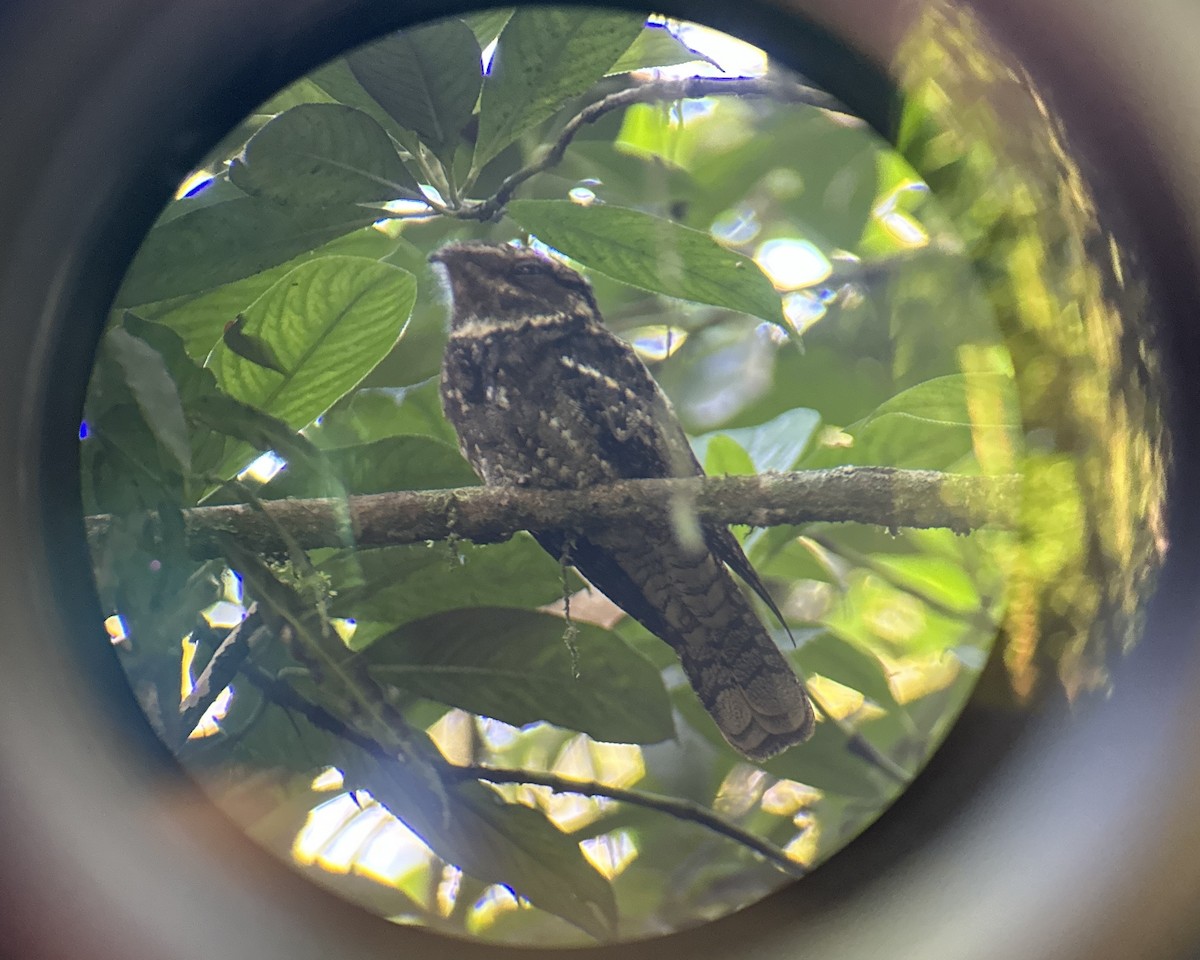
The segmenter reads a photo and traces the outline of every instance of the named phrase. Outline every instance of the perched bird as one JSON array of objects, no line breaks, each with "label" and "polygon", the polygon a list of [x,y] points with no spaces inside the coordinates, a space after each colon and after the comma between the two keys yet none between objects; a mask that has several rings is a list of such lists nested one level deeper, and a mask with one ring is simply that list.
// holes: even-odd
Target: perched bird
[{"label": "perched bird", "polygon": [[[445,268],[453,301],[449,340],[443,359],[440,391],[445,415],[457,432],[461,451],[486,485],[573,490],[625,479],[698,476],[703,473],[669,401],[634,351],[605,327],[589,283],[570,267],[524,247],[462,242],[444,247],[429,258]],[[625,526],[573,537],[561,532],[534,532],[539,544],[556,558],[565,557],[596,588],[674,649],[695,692],[727,741],[747,758],[760,762],[810,737],[814,727],[814,714],[806,692],[731,575],[731,568],[779,613],[728,527],[705,525],[695,544],[682,544],[666,516],[653,528]]]}]

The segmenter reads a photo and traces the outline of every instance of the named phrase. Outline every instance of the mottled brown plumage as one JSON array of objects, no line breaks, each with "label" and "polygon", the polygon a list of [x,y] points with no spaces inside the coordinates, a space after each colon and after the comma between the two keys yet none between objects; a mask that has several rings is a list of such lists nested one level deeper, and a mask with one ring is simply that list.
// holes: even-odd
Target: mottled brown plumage
[{"label": "mottled brown plumage", "polygon": [[[453,299],[450,337],[443,362],[441,390],[445,414],[458,433],[461,450],[486,485],[576,489],[622,479],[701,475],[702,471],[668,400],[634,351],[605,328],[588,282],[575,271],[532,250],[471,242],[445,247],[430,258],[446,267]],[[568,551],[572,563],[594,586],[674,649],[696,694],[727,740],[747,758],[761,761],[812,735],[814,717],[806,692],[729,572],[731,568],[775,609],[759,578],[727,527],[705,526],[702,545],[681,545],[666,517],[661,525],[648,529],[623,527],[569,540],[563,533],[537,532],[538,542],[556,558]]]}]

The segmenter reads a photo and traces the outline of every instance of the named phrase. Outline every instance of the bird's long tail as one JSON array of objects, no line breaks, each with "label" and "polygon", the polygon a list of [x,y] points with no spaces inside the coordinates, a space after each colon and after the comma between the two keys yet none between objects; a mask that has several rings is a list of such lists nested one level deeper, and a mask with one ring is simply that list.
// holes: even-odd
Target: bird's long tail
[{"label": "bird's long tail", "polygon": [[[624,591],[609,588],[576,560],[579,570],[623,608],[673,647],[695,692],[727,741],[747,758],[761,762],[812,736],[815,720],[812,705],[801,682],[767,632],[725,564],[708,551],[682,551],[672,543],[665,549],[643,541],[636,550],[608,542],[606,553],[615,560],[629,580]],[[632,584],[641,592],[642,604],[625,602]]]}]

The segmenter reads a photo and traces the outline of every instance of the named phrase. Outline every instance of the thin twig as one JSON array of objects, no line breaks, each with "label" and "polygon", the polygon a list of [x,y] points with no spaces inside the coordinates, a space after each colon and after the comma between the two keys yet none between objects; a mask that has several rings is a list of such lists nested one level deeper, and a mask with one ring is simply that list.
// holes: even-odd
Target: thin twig
[{"label": "thin twig", "polygon": [[[183,512],[191,555],[208,558],[224,555],[223,538],[230,537],[260,553],[285,554],[297,544],[304,549],[345,546],[347,515],[357,547],[368,548],[445,539],[453,534],[478,543],[501,542],[520,530],[585,532],[624,524],[661,525],[669,522],[669,504],[682,498],[693,505],[698,522],[764,527],[815,522],[853,522],[889,528],[948,528],[962,535],[983,527],[1011,528],[1015,523],[1020,491],[1020,476],[981,477],[883,467],[842,467],[830,469],[749,476],[630,480],[577,490],[539,490],[511,487],[475,487],[438,491],[401,491],[336,499],[263,501],[263,513],[244,504],[192,508]],[[89,541],[105,537],[113,522],[109,514],[85,518]],[[282,526],[291,533],[285,542],[278,532]]]},{"label": "thin twig", "polygon": [[[704,806],[692,801],[591,782],[576,781],[552,774],[526,770],[507,770],[478,765],[465,767],[438,761],[435,765],[439,774],[449,781],[471,779],[499,783],[525,784],[546,786],[556,792],[610,799],[653,810],[702,826],[753,850],[792,876],[803,876],[806,871],[802,865],[788,857],[784,850],[728,821]],[[326,709],[307,700],[288,684],[273,677],[252,663],[243,664],[243,672],[265,697],[280,706],[303,716],[316,727],[344,739],[381,761],[394,759],[382,745],[352,728]]]},{"label": "thin twig", "polygon": [[570,143],[585,125],[593,123],[609,112],[635,104],[688,99],[722,95],[766,97],[783,102],[804,104],[838,111],[846,109],[834,97],[820,90],[800,84],[765,78],[730,78],[690,77],[678,79],[650,81],[606,96],[590,104],[569,120],[553,144],[536,160],[506,178],[489,199],[473,204],[466,204],[449,214],[458,218],[485,221],[493,219],[499,214],[521,184],[561,162]]},{"label": "thin twig", "polygon": [[552,774],[519,769],[500,769],[479,765],[462,767],[450,765],[449,770],[454,777],[484,780],[494,783],[521,784],[546,786],[557,793],[570,793],[590,797],[611,799],[667,814],[681,820],[695,823],[753,850],[786,872],[797,877],[804,876],[806,871],[803,865],[792,859],[779,847],[723,818],[705,806],[692,801],[606,785],[593,781],[579,781]]}]

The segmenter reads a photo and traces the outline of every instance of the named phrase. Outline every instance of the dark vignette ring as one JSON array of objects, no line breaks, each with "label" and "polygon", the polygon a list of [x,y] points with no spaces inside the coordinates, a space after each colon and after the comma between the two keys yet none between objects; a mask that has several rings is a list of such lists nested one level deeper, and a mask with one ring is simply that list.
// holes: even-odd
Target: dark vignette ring
[{"label": "dark vignette ring", "polygon": [[[0,382],[0,533],[12,549],[0,555],[0,581],[8,629],[0,675],[0,756],[7,788],[0,795],[0,889],[7,905],[0,927],[15,956],[206,956],[219,942],[259,956],[393,955],[402,950],[467,957],[531,953],[442,940],[421,931],[393,928],[317,891],[256,851],[190,791],[136,709],[114,659],[97,639],[99,621],[80,524],[75,433],[90,361],[108,300],[149,224],[189,165],[258,101],[329,56],[387,30],[458,8],[426,0],[397,11],[377,2],[113,0],[85,13],[67,0],[9,4],[0,19],[0,282],[4,375]],[[986,956],[1012,952],[1012,936],[1030,936],[1038,955],[1116,957],[1138,943],[1146,955],[1170,955],[1198,933],[1190,908],[1200,884],[1188,801],[1200,779],[1196,709],[1187,695],[1197,672],[1190,641],[1195,617],[1195,449],[1185,386],[1200,362],[1194,329],[1197,194],[1180,170],[1200,156],[1200,136],[1185,117],[1169,130],[1136,108],[1153,81],[1168,91],[1188,80],[1182,63],[1136,64],[1117,54],[1114,41],[1154,43],[1150,20],[1104,35],[1118,14],[1099,3],[997,2],[979,5],[1052,90],[1109,203],[1122,209],[1157,285],[1175,388],[1171,553],[1144,643],[1127,664],[1112,702],[1069,731],[1056,715],[1038,718],[1028,742],[979,708],[970,708],[927,772],[875,827],[807,881],[735,916],[665,941],[592,952],[633,957],[666,951],[695,956]],[[886,135],[891,116],[888,82],[862,58],[811,55],[840,49],[778,4],[752,4],[732,13],[715,3],[695,2],[663,8],[743,35],[785,59],[803,53],[809,74],[868,116]],[[811,3],[796,4],[872,54],[887,53],[906,12],[901,2]],[[170,815],[183,806],[204,831],[183,836]]]}]

